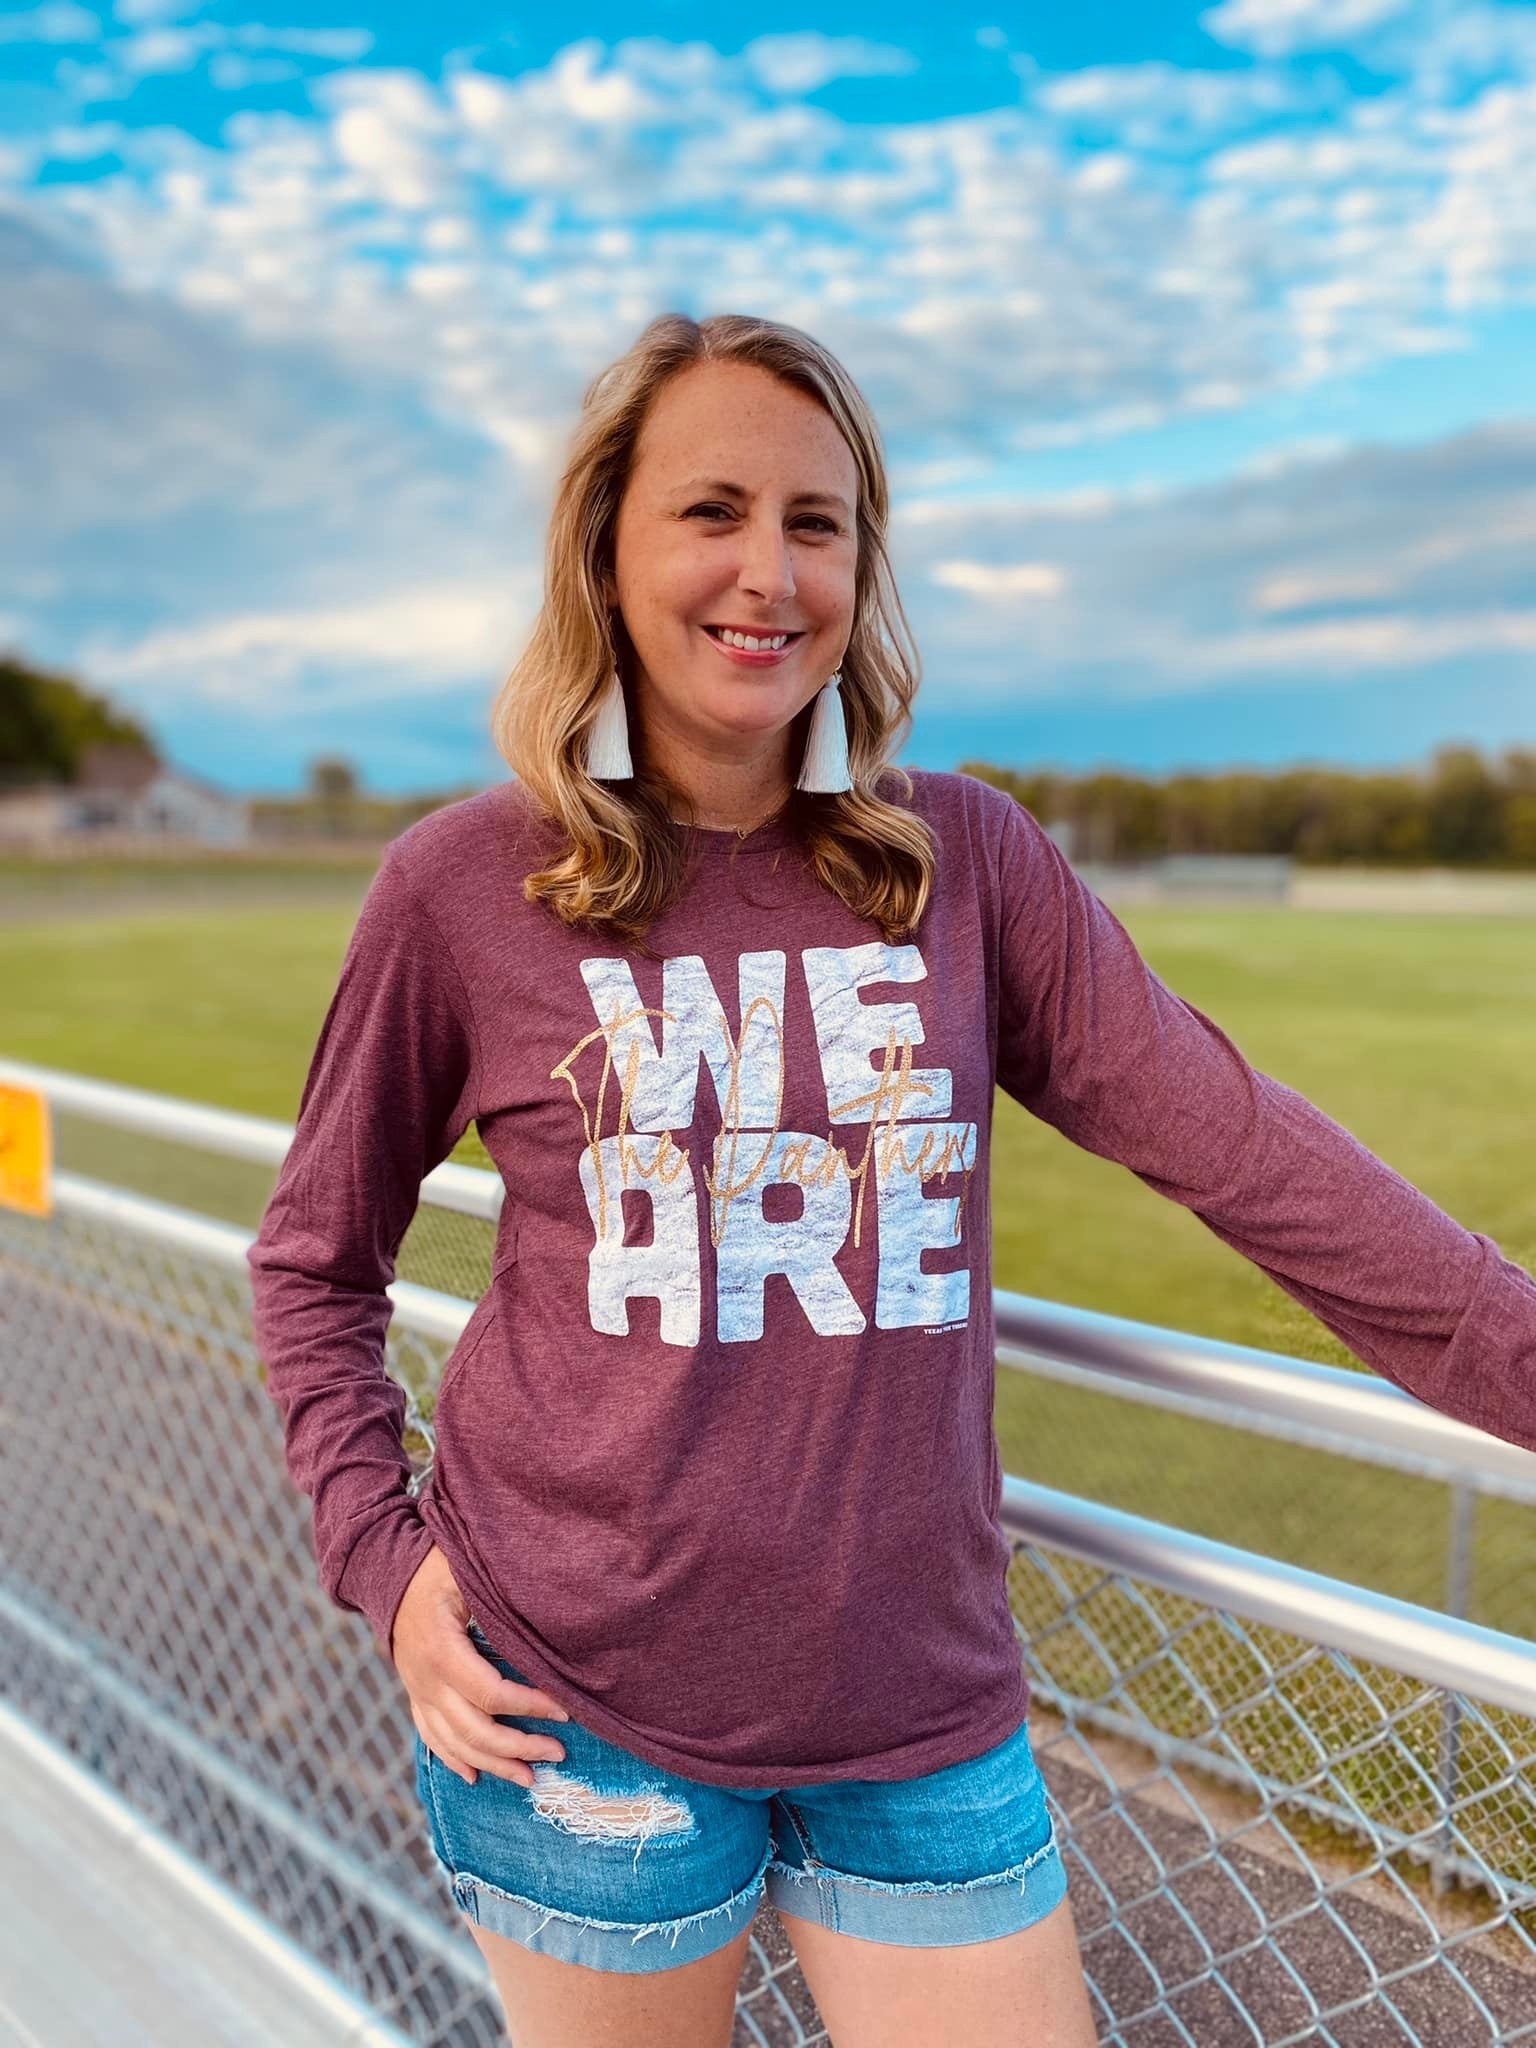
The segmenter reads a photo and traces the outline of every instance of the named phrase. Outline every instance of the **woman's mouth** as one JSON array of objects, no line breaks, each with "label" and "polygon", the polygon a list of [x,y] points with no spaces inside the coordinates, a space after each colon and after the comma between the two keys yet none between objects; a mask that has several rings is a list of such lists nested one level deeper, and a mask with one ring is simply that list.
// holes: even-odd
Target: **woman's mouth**
[{"label": "woman's mouth", "polygon": [[[722,637],[722,628],[706,626],[702,629],[713,645],[727,658],[739,664],[754,667],[771,667],[782,661],[805,635],[801,632],[783,635],[758,635],[756,648],[744,647]],[[782,645],[773,644],[782,639]]]}]

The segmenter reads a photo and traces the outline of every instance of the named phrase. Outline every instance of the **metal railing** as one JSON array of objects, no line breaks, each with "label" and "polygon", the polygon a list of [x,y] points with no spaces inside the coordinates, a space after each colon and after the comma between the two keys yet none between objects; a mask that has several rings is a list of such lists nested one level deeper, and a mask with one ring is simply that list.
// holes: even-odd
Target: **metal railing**
[{"label": "metal railing", "polygon": [[1536,1498],[1536,1454],[1447,1416],[1381,1378],[998,1290],[993,1293],[999,1362],[1077,1385],[1110,1386],[1122,1398],[1152,1402],[1185,1415],[1246,1426],[1359,1458],[1525,1499]]},{"label": "metal railing", "polygon": [[[1003,1518],[1020,1540],[1012,1592],[1036,1696],[1031,1710],[1034,1750],[1063,1824],[1074,1909],[1103,2041],[1263,2042],[1270,2048],[1388,2038],[1435,2045],[1536,2039],[1536,1646],[1105,1508],[1008,1481]],[[1447,1705],[1461,1763],[1454,1793],[1445,1795]]]},{"label": "metal railing", "polygon": [[[293,1137],[292,1126],[274,1120],[223,1110],[0,1057],[0,1083],[39,1091],[49,1099],[57,1161],[82,1175],[210,1217],[256,1226]],[[399,1270],[408,1278],[447,1294],[477,1299],[489,1282],[495,1233],[506,1190],[497,1174],[445,1161],[422,1181],[419,1210],[400,1252]]]},{"label": "metal railing", "polygon": [[[1524,1565],[1536,1533],[1533,1455],[1452,1421],[1375,1377],[997,1291],[998,1361],[1030,1375],[1025,1475],[1254,1548],[1280,1546],[1292,1562],[1354,1577],[1378,1563],[1360,1549],[1362,1523],[1383,1532],[1378,1589],[1469,1615],[1521,1635],[1536,1634],[1536,1581]],[[0,1080],[42,1088],[52,1101],[59,1161],[80,1174],[211,1217],[256,1227],[292,1135],[289,1126],[0,1059]],[[401,1280],[474,1302],[488,1284],[504,1188],[496,1173],[449,1162],[428,1176],[397,1264]],[[1287,1448],[1266,1462],[1280,1489],[1309,1503],[1304,1521],[1280,1527],[1267,1500],[1258,1519],[1246,1513],[1256,1476],[1250,1461],[1234,1456],[1254,1433]],[[1136,1458],[1117,1474],[1106,1471],[1105,1431],[1149,1408],[1137,1421]]]},{"label": "metal railing", "polygon": [[[1101,2039],[1114,2044],[1345,2041],[1369,2004],[1422,2044],[1536,2041],[1536,1645],[1512,1634],[1094,1500],[1011,1476],[1003,1516],[1016,1544],[1009,1586],[1032,1690],[1031,1735],[1058,1821]],[[406,1704],[360,1617],[334,1610],[316,1586],[304,1503],[289,1485],[249,1326],[247,1225],[103,1181],[65,1164],[48,1221],[0,1211],[0,1390],[8,1481],[0,1493],[0,1656],[6,1696],[414,2041],[470,2045],[501,2038],[483,1969],[433,1862],[411,1782]],[[999,1356],[1035,1400],[1091,1402],[1176,1432],[1315,1461],[1312,1468],[1481,1505],[1535,1528],[1536,1458],[1442,1417],[1376,1379],[999,1293]],[[419,1485],[429,1466],[435,1384],[478,1290],[425,1285],[419,1274],[487,1273],[497,1177],[450,1165],[424,1184],[414,1276],[395,1281],[386,1363],[407,1391],[406,1444]],[[275,1173],[286,1129],[0,1062],[0,1079],[43,1086],[59,1113],[62,1158],[128,1133],[161,1151],[116,1156],[162,1184],[207,1176],[213,1159]],[[762,1908],[738,2002],[738,2044],[823,2040],[775,1915]],[[251,1199],[231,1182],[226,1211]],[[1476,1578],[1466,1536],[1460,1576]]]}]

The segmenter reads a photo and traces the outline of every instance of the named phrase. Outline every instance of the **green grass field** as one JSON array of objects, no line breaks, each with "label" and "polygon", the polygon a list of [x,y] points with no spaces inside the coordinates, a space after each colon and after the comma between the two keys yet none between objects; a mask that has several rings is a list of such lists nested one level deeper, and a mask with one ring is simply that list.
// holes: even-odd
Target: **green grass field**
[{"label": "green grass field", "polygon": [[[1536,1124],[1536,928],[1522,919],[1126,906],[1121,918],[1163,979],[1225,1028],[1255,1064],[1309,1097],[1464,1224],[1492,1235],[1519,1264],[1536,1269],[1536,1184],[1529,1141]],[[78,885],[63,914],[0,922],[0,1054],[290,1121],[366,879],[329,875],[330,899],[315,903],[311,880],[278,905],[225,900],[98,915]],[[1447,1501],[1443,1487],[1006,1372],[999,1373],[997,1428],[1007,1470],[1432,1604],[1442,1601]],[[995,1281],[1001,1287],[1338,1365],[1355,1361],[1273,1282],[1120,1167],[1086,1155],[1000,1097],[993,1161]],[[60,1160],[254,1224],[271,1176],[182,1158],[179,1183],[145,1178],[153,1147],[114,1136],[87,1158],[66,1129]],[[1482,1506],[1474,1615],[1524,1634],[1536,1633],[1536,1599],[1527,1582],[1533,1511],[1494,1502]],[[14,904],[27,894],[15,871],[0,876]],[[454,1157],[488,1164],[472,1134]]]}]

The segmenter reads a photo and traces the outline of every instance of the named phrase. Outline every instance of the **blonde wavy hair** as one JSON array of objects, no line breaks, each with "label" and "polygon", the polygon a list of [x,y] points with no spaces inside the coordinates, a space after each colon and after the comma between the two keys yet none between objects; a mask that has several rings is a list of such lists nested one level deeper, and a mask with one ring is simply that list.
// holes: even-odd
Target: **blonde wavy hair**
[{"label": "blonde wavy hair", "polygon": [[[686,852],[670,818],[692,810],[688,797],[641,759],[634,779],[612,787],[586,774],[584,749],[602,695],[616,669],[631,707],[633,651],[604,598],[604,577],[613,573],[617,516],[648,410],[668,381],[696,363],[729,362],[756,365],[820,402],[841,431],[856,461],[858,487],[854,623],[841,668],[852,790],[834,793],[793,791],[783,813],[818,880],[894,942],[915,930],[928,900],[935,863],[934,839],[924,820],[880,793],[892,781],[910,798],[912,779],[889,759],[908,728],[921,665],[892,575],[887,548],[889,493],[880,434],[872,412],[844,367],[822,345],[795,327],[748,315],[720,314],[701,321],[670,312],[651,321],[628,350],[588,384],[546,533],[544,600],[525,650],[507,677],[492,709],[492,732],[500,753],[564,840],[563,850],[525,881],[524,892],[570,925],[588,926],[642,946],[651,922],[676,899],[686,883]],[[790,759],[802,756],[814,699],[795,720]]]}]

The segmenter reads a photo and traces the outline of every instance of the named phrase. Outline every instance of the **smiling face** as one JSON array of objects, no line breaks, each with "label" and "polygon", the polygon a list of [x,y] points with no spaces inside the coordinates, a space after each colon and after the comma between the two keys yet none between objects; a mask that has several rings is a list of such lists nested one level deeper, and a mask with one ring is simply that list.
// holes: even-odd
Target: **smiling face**
[{"label": "smiling face", "polygon": [[[829,414],[816,400],[754,365],[703,362],[672,377],[648,412],[616,523],[614,581],[609,591],[634,650],[635,707],[647,751],[665,765],[676,755],[753,759],[783,769],[788,725],[838,668],[852,632],[855,599],[857,474],[853,454]],[[782,653],[739,658],[708,629],[723,626],[762,636],[793,633]]]}]

